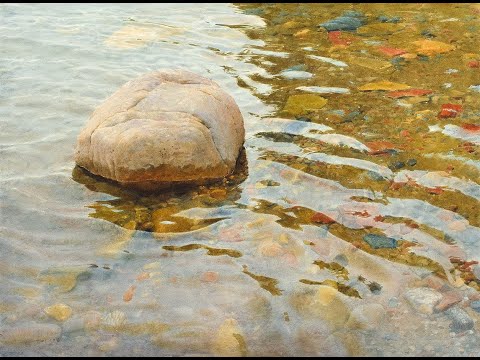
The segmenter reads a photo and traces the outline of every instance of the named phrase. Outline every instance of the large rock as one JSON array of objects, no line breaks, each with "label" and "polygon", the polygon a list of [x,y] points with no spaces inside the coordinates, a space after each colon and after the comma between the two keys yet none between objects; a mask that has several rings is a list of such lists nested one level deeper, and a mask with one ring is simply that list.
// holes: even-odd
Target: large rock
[{"label": "large rock", "polygon": [[144,188],[149,188],[168,183],[189,182],[199,183],[224,177],[232,173],[243,144],[245,132],[242,115],[233,98],[226,93],[214,82],[206,78],[184,70],[161,70],[145,74],[128,82],[102,103],[93,113],[78,138],[75,161],[78,165],[97,175],[128,185]]}]

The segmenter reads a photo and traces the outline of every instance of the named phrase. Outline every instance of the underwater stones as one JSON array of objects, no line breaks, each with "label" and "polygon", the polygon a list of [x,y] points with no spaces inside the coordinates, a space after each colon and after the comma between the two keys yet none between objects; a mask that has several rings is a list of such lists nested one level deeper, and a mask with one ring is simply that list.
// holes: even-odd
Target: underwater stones
[{"label": "underwater stones", "polygon": [[239,328],[238,323],[234,318],[230,318],[225,320],[223,324],[219,328],[216,335],[212,345],[212,350],[215,355],[220,356],[246,356],[246,345],[243,336],[243,331]]},{"label": "underwater stones", "polygon": [[58,321],[64,321],[68,319],[72,314],[72,309],[67,305],[59,303],[60,304],[55,304],[44,309],[45,313],[51,317]]},{"label": "underwater stones", "polygon": [[368,243],[371,247],[375,249],[386,248],[396,248],[397,246],[397,240],[396,240],[392,238],[381,235],[373,234],[368,234],[364,236],[363,240]]},{"label": "underwater stones", "polygon": [[59,338],[61,334],[61,330],[60,326],[53,324],[48,324],[29,323],[21,325],[15,327],[7,328],[0,329],[0,343],[9,344],[15,344],[30,343],[40,341],[49,341],[54,340]]},{"label": "underwater stones", "polygon": [[371,304],[360,305],[353,310],[346,324],[347,328],[358,329],[374,329],[379,326],[384,320],[386,313],[384,307],[380,304],[371,303]]},{"label": "underwater stones", "polygon": [[344,301],[345,296],[336,289],[330,286],[324,285],[319,285],[316,292],[307,292],[294,295],[291,299],[291,303],[294,308],[299,314],[308,319],[315,318],[321,319],[333,329],[339,329],[343,327],[347,321],[350,315],[350,310],[348,304]]},{"label": "underwater stones", "polygon": [[452,307],[445,311],[445,313],[452,321],[450,325],[451,330],[455,332],[461,332],[469,330],[474,327],[474,321],[470,317],[465,311],[458,307]]},{"label": "underwater stones", "polygon": [[291,95],[287,100],[284,110],[285,111],[293,115],[300,115],[309,112],[314,111],[323,107],[327,104],[327,99],[317,95],[313,94],[304,94],[300,95]]},{"label": "underwater stones", "polygon": [[434,55],[448,52],[453,50],[456,48],[452,45],[448,44],[438,41],[428,40],[420,40],[412,42],[417,48],[416,53],[422,55],[430,56]]},{"label": "underwater stones", "polygon": [[318,25],[325,28],[328,31],[337,31],[339,30],[354,31],[358,28],[366,23],[365,19],[362,13],[356,11],[348,10],[350,11],[345,11],[342,15],[334,19]]},{"label": "underwater stones", "polygon": [[213,81],[196,74],[183,70],[160,70],[145,74],[125,84],[99,106],[93,113],[78,138],[75,159],[77,164],[94,174],[134,187],[150,189],[166,184],[177,183],[200,183],[222,178],[232,173],[243,144],[245,132],[242,114],[233,98],[225,92]]},{"label": "underwater stones", "polygon": [[408,303],[416,310],[422,313],[429,314],[433,314],[435,305],[442,299],[442,295],[438,291],[425,287],[412,289],[406,292],[404,296]]}]

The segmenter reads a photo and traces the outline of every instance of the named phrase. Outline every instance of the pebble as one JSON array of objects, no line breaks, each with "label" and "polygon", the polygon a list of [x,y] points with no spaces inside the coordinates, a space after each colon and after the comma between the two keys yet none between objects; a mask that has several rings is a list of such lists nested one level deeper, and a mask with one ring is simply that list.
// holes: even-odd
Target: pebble
[{"label": "pebble", "polygon": [[0,337],[0,341],[7,344],[29,343],[39,341],[47,341],[54,340],[59,338],[61,334],[61,330],[60,326],[53,324],[43,324],[31,323],[9,328],[5,328],[0,331],[2,335]]},{"label": "pebble", "polygon": [[397,23],[401,21],[401,18],[399,17],[390,17],[383,15],[382,15],[378,17],[378,20],[384,23]]},{"label": "pebble", "polygon": [[372,171],[368,171],[367,174],[370,178],[376,181],[384,181],[385,179],[384,177],[376,172]]},{"label": "pebble", "polygon": [[369,234],[364,236],[363,240],[368,243],[371,247],[375,249],[384,248],[396,248],[397,246],[397,240],[396,240],[392,238],[381,235],[373,234]]},{"label": "pebble", "polygon": [[304,64],[300,64],[292,66],[285,71],[305,71],[307,70],[307,66]]},{"label": "pebble", "polygon": [[369,330],[374,329],[381,325],[385,318],[386,313],[384,307],[379,304],[372,303],[370,304],[366,304],[355,308],[352,312],[346,324],[347,328],[358,329],[367,329]]},{"label": "pebble", "polygon": [[355,30],[366,23],[363,14],[357,11],[349,10],[350,11],[345,11],[342,15],[332,20],[326,22],[318,25],[324,27],[327,31],[348,30]]},{"label": "pebble", "polygon": [[64,321],[68,319],[72,314],[72,309],[67,305],[59,303],[48,307],[44,309],[44,312],[51,317],[58,321]]},{"label": "pebble", "polygon": [[473,301],[470,303],[470,307],[477,312],[480,313],[480,300],[475,300],[477,301]]},{"label": "pebble", "polygon": [[408,159],[407,161],[407,165],[410,166],[415,166],[417,164],[417,160],[415,159]]},{"label": "pebble", "polygon": [[390,298],[388,302],[388,306],[391,308],[397,308],[399,305],[399,299],[397,297],[393,297],[391,298]]},{"label": "pebble", "polygon": [[465,311],[458,307],[453,307],[444,312],[452,321],[450,325],[450,329],[455,332],[461,332],[469,330],[474,327],[474,321],[470,317]]},{"label": "pebble", "polygon": [[245,356],[245,343],[242,344],[243,337],[242,330],[239,328],[238,323],[234,318],[230,318],[225,320],[223,324],[219,328],[215,339],[212,348],[213,353],[219,356]]},{"label": "pebble", "polygon": [[404,167],[405,167],[405,163],[401,161],[396,161],[392,163],[388,166],[391,170],[400,169]]},{"label": "pebble", "polygon": [[461,294],[459,292],[455,291],[449,291],[445,293],[444,292],[443,297],[439,303],[435,306],[435,310],[438,311],[444,311],[451,307],[452,306],[460,302],[463,298]]},{"label": "pebble", "polygon": [[406,292],[404,296],[408,303],[416,310],[422,313],[428,314],[432,314],[434,310],[435,305],[442,299],[442,294],[435,290],[428,288],[423,287],[419,288],[412,289]]},{"label": "pebble", "polygon": [[201,281],[204,282],[214,282],[218,281],[219,276],[218,272],[210,271],[206,271],[208,272],[204,272],[201,276]]},{"label": "pebble", "polygon": [[116,310],[112,312],[103,317],[103,324],[109,327],[117,328],[123,326],[126,322],[126,317],[124,313],[120,311]]}]

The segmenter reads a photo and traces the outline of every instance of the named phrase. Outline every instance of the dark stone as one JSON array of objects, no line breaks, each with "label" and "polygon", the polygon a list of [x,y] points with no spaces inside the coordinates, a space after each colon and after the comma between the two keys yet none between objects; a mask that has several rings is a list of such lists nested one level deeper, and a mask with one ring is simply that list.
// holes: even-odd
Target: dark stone
[{"label": "dark stone", "polygon": [[399,17],[390,17],[383,15],[382,15],[377,18],[377,19],[382,22],[385,23],[397,23],[401,21],[401,18]]},{"label": "dark stone", "polygon": [[446,314],[452,321],[450,325],[450,329],[455,332],[461,332],[469,330],[474,327],[474,322],[467,313],[463,310],[457,307],[452,307],[445,311]]},{"label": "dark stone", "polygon": [[429,38],[435,38],[436,36],[436,35],[432,33],[428,30],[423,30],[421,33],[422,36]]},{"label": "dark stone", "polygon": [[339,264],[344,267],[348,266],[348,264],[349,262],[347,257],[343,254],[339,254],[334,257],[333,261],[338,263]]},{"label": "dark stone", "polygon": [[364,15],[360,12],[349,10],[350,11],[345,11],[342,15],[332,20],[326,22],[318,25],[324,27],[328,31],[339,31],[337,30],[355,31],[361,26],[367,24]]},{"label": "dark stone", "polygon": [[407,161],[407,165],[411,166],[415,166],[417,163],[416,159],[408,159]]},{"label": "dark stone", "polygon": [[401,161],[396,161],[392,163],[388,166],[391,170],[393,170],[400,169],[404,167],[405,167],[405,163]]},{"label": "dark stone", "polygon": [[368,171],[367,174],[370,178],[376,181],[384,181],[385,179],[384,177],[376,172],[372,171]]},{"label": "dark stone", "polygon": [[371,247],[375,249],[384,248],[396,248],[397,246],[397,240],[394,239],[383,235],[371,234],[369,234],[364,236],[363,240],[368,243]]},{"label": "dark stone", "polygon": [[478,301],[473,301],[470,303],[470,307],[477,312],[479,312],[480,314],[480,300],[476,300]]},{"label": "dark stone", "polygon": [[311,122],[312,121],[311,119],[307,117],[302,116],[300,117],[296,117],[296,120],[301,121],[307,122]]}]

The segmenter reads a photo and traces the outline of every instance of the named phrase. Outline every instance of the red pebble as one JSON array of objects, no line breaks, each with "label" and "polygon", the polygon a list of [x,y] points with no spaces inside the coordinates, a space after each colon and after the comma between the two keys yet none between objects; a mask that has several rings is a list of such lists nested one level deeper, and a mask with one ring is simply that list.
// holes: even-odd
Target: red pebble
[{"label": "red pebble", "polygon": [[311,221],[318,223],[325,224],[331,224],[336,222],[336,221],[326,215],[319,212],[318,212],[311,216]]},{"label": "red pebble", "polygon": [[480,131],[480,125],[474,124],[463,124],[461,125],[463,129],[474,132]]},{"label": "red pebble", "polygon": [[439,187],[434,187],[436,188],[427,188],[428,193],[433,194],[439,195],[439,194],[443,193],[443,189]]},{"label": "red pebble", "polygon": [[382,46],[384,47],[379,47],[378,50],[382,53],[391,57],[397,56],[400,55],[405,54],[406,52],[405,50],[396,48],[386,47]]},{"label": "red pebble", "polygon": [[438,116],[442,118],[456,117],[457,114],[463,111],[462,106],[457,104],[442,104],[442,108]]},{"label": "red pebble", "polygon": [[328,32],[328,39],[335,45],[346,45],[344,46],[350,45],[352,41],[349,39],[342,38],[342,32],[340,31],[332,31]]},{"label": "red pebble", "polygon": [[480,61],[476,60],[468,62],[468,67],[473,68],[479,68],[480,66]]}]

